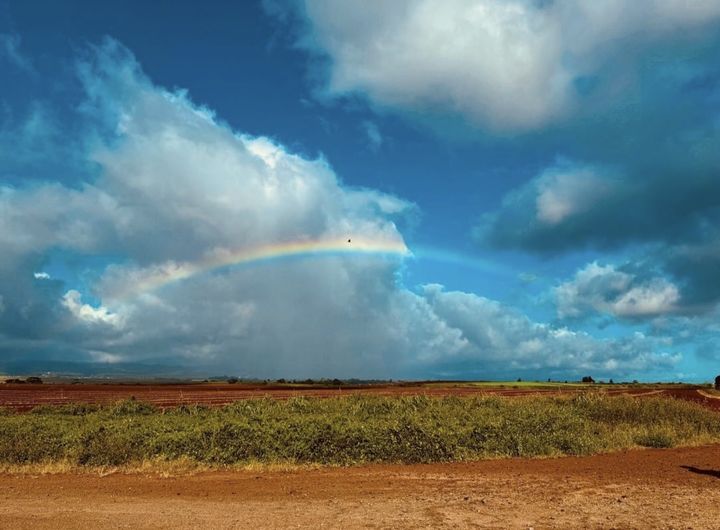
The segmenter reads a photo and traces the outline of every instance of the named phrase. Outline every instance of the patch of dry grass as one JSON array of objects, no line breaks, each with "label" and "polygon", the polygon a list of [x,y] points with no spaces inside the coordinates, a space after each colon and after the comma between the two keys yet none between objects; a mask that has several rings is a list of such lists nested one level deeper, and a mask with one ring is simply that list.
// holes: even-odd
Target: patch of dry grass
[{"label": "patch of dry grass", "polygon": [[190,476],[202,473],[216,471],[233,471],[253,473],[278,472],[293,472],[317,469],[327,467],[320,464],[303,464],[288,462],[277,462],[271,463],[255,461],[241,464],[227,465],[212,465],[198,462],[187,457],[182,457],[175,459],[157,458],[140,461],[118,466],[83,466],[69,460],[18,464],[0,463],[0,474],[19,475],[32,475],[85,474],[101,476],[107,476],[115,474],[139,474],[166,478],[182,476]]},{"label": "patch of dry grass", "polygon": [[538,457],[591,454],[636,447],[669,447],[720,442],[720,415],[696,404],[658,397],[607,396],[600,392],[589,392],[578,395],[557,397],[533,396],[510,399],[491,397],[444,398],[355,396],[327,399],[299,398],[282,401],[263,399],[242,401],[216,410],[192,405],[164,411],[137,401],[126,401],[110,406],[80,406],[44,407],[27,414],[6,414],[0,418],[0,471],[45,473],[70,471],[77,468],[100,474],[122,472],[174,475],[201,472],[211,469],[290,470],[320,465],[349,465],[374,462],[403,463],[455,461],[499,457]]}]

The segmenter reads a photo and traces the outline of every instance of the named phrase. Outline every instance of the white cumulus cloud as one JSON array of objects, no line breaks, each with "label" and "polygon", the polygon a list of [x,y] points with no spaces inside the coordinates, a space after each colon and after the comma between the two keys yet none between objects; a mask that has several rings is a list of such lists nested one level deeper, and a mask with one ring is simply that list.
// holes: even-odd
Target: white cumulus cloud
[{"label": "white cumulus cloud", "polygon": [[576,214],[583,213],[596,206],[600,206],[603,198],[611,193],[612,186],[608,180],[598,175],[594,168],[584,167],[564,167],[560,166],[546,171],[539,177],[535,183],[537,190],[536,202],[537,218],[540,222],[552,225],[557,224]]},{"label": "white cumulus cloud", "polygon": [[578,317],[597,312],[624,318],[656,317],[677,312],[680,299],[680,292],[677,286],[664,277],[657,277],[642,279],[633,274],[619,270],[611,265],[603,265],[593,262],[577,272],[572,280],[564,283],[555,288],[559,317]]},{"label": "white cumulus cloud", "polygon": [[[0,187],[0,254],[9,257],[0,264],[0,287],[6,309],[0,318],[0,351],[4,351],[3,335],[11,332],[53,344],[58,351],[82,351],[87,358],[117,362],[160,358],[193,366],[260,377],[283,376],[401,377],[478,376],[532,370],[567,373],[612,367],[616,374],[677,363],[680,353],[649,337],[607,340],[534,322],[514,309],[470,293],[447,291],[435,284],[411,291],[402,284],[402,256],[346,255],[291,259],[216,268],[204,266],[215,256],[278,243],[345,237],[405,243],[395,223],[399,216],[413,214],[415,207],[403,199],[371,190],[345,187],[325,159],[307,160],[268,138],[251,137],[231,129],[206,108],[195,105],[186,94],[157,87],[144,75],[129,52],[113,41],[107,41],[80,70],[89,96],[83,110],[112,131],[109,141],[92,143],[87,156],[97,164],[98,174],[93,182],[71,188],[55,183],[22,188]],[[98,303],[83,302],[89,293],[70,285],[58,292],[53,282],[33,282],[27,271],[37,270],[49,250],[120,257],[96,272],[99,278],[90,288]],[[34,313],[25,310],[30,299],[36,300]]]},{"label": "white cumulus cloud", "polygon": [[[405,109],[437,110],[464,115],[472,122],[499,130],[526,130],[547,124],[579,109],[577,84],[596,75],[600,71],[607,76],[603,90],[612,93],[622,89],[641,65],[642,51],[670,36],[686,36],[720,18],[720,3],[713,0],[616,0],[597,2],[558,0],[547,2],[531,0],[403,0],[388,2],[305,0],[294,4],[307,25],[300,44],[326,57],[329,63],[327,91],[335,96],[360,92],[379,105]],[[621,60],[608,60],[619,52]]]},{"label": "white cumulus cloud", "polygon": [[111,313],[107,308],[101,306],[97,307],[82,303],[82,297],[81,293],[75,290],[70,290],[63,295],[62,305],[68,309],[77,319],[85,323],[94,324],[106,324],[115,327],[120,327],[122,324],[122,319],[119,315]]}]

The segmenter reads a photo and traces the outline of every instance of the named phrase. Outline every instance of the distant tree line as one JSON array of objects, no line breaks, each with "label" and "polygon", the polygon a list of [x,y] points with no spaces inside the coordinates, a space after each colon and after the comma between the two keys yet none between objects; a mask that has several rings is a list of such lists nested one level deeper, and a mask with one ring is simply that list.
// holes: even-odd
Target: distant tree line
[{"label": "distant tree line", "polygon": [[252,384],[264,384],[262,385],[275,384],[281,385],[288,384],[294,384],[328,386],[358,385],[375,384],[394,384],[393,379],[383,380],[370,380],[353,378],[347,379],[331,378],[326,378],[314,379],[310,378],[302,379],[285,379],[287,378],[269,379],[243,378],[223,376],[224,377],[214,377],[204,380],[204,382],[219,381],[223,380],[229,384],[245,383]]},{"label": "distant tree line", "polygon": [[34,376],[29,376],[25,380],[18,378],[10,378],[5,380],[5,384],[43,384],[42,378]]}]

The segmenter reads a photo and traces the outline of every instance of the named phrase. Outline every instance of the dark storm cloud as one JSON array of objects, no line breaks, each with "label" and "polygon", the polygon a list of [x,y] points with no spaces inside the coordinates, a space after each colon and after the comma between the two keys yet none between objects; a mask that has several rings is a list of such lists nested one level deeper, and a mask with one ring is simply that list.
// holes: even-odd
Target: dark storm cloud
[{"label": "dark storm cloud", "polygon": [[628,94],[620,94],[619,101],[599,115],[567,123],[562,130],[549,131],[542,141],[565,157],[530,181],[507,195],[499,209],[484,216],[475,230],[477,239],[496,248],[521,249],[546,256],[584,249],[631,251],[634,255],[634,268],[664,275],[681,287],[680,309],[693,312],[707,311],[720,299],[718,231],[720,224],[720,90],[717,81],[717,63],[720,53],[719,41],[703,42],[692,55],[688,42],[679,44],[674,56],[667,50],[647,58],[647,71],[641,72],[641,83]]}]

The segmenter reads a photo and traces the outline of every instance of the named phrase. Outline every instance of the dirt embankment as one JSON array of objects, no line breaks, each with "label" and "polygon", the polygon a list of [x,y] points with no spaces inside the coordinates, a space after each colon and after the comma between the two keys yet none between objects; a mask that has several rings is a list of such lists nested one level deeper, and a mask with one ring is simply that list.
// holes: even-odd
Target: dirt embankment
[{"label": "dirt embankment", "polygon": [[283,472],[214,472],[185,477],[166,478],[137,475],[0,475],[0,527],[17,529],[112,528],[287,528],[292,527],[359,528],[635,528],[720,529],[720,446],[705,447],[662,450],[643,450],[581,458],[535,460],[515,459],[441,465],[401,466],[375,466]]}]

